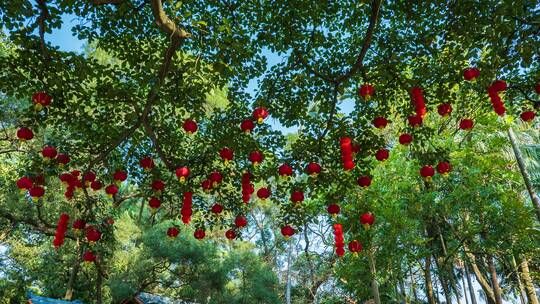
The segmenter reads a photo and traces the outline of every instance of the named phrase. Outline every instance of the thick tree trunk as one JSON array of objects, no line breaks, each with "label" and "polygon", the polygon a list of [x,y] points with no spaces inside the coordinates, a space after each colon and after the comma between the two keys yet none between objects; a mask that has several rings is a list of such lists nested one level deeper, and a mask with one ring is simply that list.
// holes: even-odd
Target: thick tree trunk
[{"label": "thick tree trunk", "polygon": [[379,290],[377,281],[376,276],[376,272],[375,261],[373,255],[373,251],[371,247],[368,251],[368,255],[370,267],[370,271],[372,279],[371,284],[372,293],[375,304],[381,304]]},{"label": "thick tree trunk", "polygon": [[495,303],[495,297],[492,289],[488,281],[485,277],[481,272],[476,263],[476,258],[473,253],[468,252],[468,249],[466,245],[464,245],[464,249],[468,258],[470,259],[470,264],[474,274],[475,274],[476,279],[482,288],[486,296],[486,299],[491,303]]},{"label": "thick tree trunk", "polygon": [[431,256],[427,256],[425,260],[424,273],[426,290],[426,294],[428,301],[429,304],[436,304],[431,277]]},{"label": "thick tree trunk", "polygon": [[536,211],[536,215],[539,222],[540,220],[540,199],[537,194],[533,186],[528,173],[526,170],[524,161],[521,152],[519,148],[513,131],[511,127],[509,127],[508,131],[508,136],[512,146],[513,150],[519,169],[524,181],[526,187]]},{"label": "thick tree trunk", "polygon": [[526,293],[529,303],[530,304],[539,304],[539,301],[537,296],[536,293],[534,285],[530,275],[529,268],[527,260],[523,257],[520,264],[521,274],[524,284]]},{"label": "thick tree trunk", "polygon": [[83,247],[79,245],[81,244],[77,241],[78,252],[73,264],[68,282],[64,299],[68,301],[71,301],[73,297],[73,289],[80,266],[82,253],[83,253]]},{"label": "thick tree trunk", "polygon": [[466,273],[465,272],[465,265],[463,265],[462,272],[462,283],[461,281],[463,291],[463,295],[465,299],[465,303],[468,304],[469,304],[469,300],[467,294],[467,289],[465,277]]},{"label": "thick tree trunk", "polygon": [[487,256],[488,270],[489,270],[493,288],[493,290],[495,298],[495,303],[498,304],[503,304],[500,286],[498,280],[498,278],[496,270],[494,263],[493,258],[489,253]]},{"label": "thick tree trunk", "polygon": [[472,282],[468,269],[467,263],[464,263],[465,276],[466,276],[467,281],[469,289],[470,298],[471,300],[471,304],[477,304],[475,291]]}]

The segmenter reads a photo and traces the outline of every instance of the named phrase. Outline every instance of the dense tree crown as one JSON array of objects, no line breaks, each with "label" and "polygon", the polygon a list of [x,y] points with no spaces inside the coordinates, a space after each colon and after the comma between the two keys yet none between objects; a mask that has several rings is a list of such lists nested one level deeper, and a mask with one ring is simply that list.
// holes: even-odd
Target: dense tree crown
[{"label": "dense tree crown", "polygon": [[[540,108],[540,1],[285,1],[37,0],[0,2],[0,84],[2,121],[0,187],[0,222],[2,247],[0,295],[16,304],[27,289],[58,298],[120,303],[146,291],[204,303],[360,303],[371,298],[377,303],[437,303],[443,295],[446,303],[477,302],[473,285],[478,285],[486,302],[498,304],[513,297],[536,304],[540,265],[538,226],[540,222],[538,128],[536,114]],[[46,40],[68,17],[76,20],[72,33],[87,43],[84,53],[68,52]]]}]

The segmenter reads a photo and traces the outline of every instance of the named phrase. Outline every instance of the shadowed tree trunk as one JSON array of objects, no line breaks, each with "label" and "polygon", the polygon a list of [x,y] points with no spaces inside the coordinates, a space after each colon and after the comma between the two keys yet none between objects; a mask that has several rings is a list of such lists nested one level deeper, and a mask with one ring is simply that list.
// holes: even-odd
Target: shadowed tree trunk
[{"label": "shadowed tree trunk", "polygon": [[461,283],[463,287],[463,295],[465,299],[465,303],[468,304],[469,304],[469,299],[467,295],[467,287],[465,277],[466,276],[465,269],[465,265],[463,265],[462,272],[462,281]]},{"label": "shadowed tree trunk", "polygon": [[436,304],[431,277],[431,256],[428,256],[425,258],[424,273],[426,291],[426,295],[428,299],[428,303],[431,304]]},{"label": "shadowed tree trunk", "polygon": [[477,304],[475,291],[472,282],[469,271],[468,270],[468,266],[466,262],[464,262],[464,266],[465,274],[467,280],[469,291],[471,302],[471,304]]},{"label": "shadowed tree trunk", "polygon": [[521,278],[519,269],[518,269],[516,261],[514,256],[512,256],[511,263],[512,263],[512,267],[516,275],[516,278],[518,283],[519,295],[520,303],[522,304],[526,304],[525,297],[525,293]]},{"label": "shadowed tree trunk", "polygon": [[368,255],[370,267],[370,271],[372,279],[371,282],[371,286],[373,297],[375,304],[381,304],[379,290],[376,275],[375,261],[373,255],[373,251],[371,247],[368,251]]},{"label": "shadowed tree trunk", "polygon": [[76,256],[71,270],[70,275],[67,286],[66,291],[64,298],[66,300],[71,301],[73,297],[73,289],[79,269],[80,268],[81,258],[83,252],[83,248],[84,247],[80,246],[79,240],[77,240],[77,248],[78,248],[77,252],[78,252]]}]

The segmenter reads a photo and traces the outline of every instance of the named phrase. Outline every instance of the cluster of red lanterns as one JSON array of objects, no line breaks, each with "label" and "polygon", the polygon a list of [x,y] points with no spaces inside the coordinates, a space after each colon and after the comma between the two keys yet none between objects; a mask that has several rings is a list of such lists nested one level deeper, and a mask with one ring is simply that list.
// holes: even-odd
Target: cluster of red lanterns
[{"label": "cluster of red lanterns", "polygon": [[344,245],[345,247],[342,224],[336,223],[333,226],[334,232],[333,230],[334,235],[335,243],[336,250],[335,248],[336,254],[340,257],[341,257],[345,254]]},{"label": "cluster of red lanterns", "polygon": [[495,80],[488,88],[488,95],[490,99],[493,108],[497,115],[502,116],[506,113],[506,109],[499,94],[501,92],[506,91],[507,87],[507,85],[505,81],[501,80]]},{"label": "cluster of red lanterns", "polygon": [[415,111],[416,115],[412,116],[409,116],[408,121],[409,119],[409,124],[413,127],[417,127],[423,124],[423,118],[425,115],[427,110],[426,109],[423,93],[422,89],[418,87],[413,87],[411,90],[411,100],[415,109]]},{"label": "cluster of red lanterns", "polygon": [[18,180],[16,184],[22,194],[27,191],[29,195],[35,203],[36,202],[45,195],[45,188],[43,187],[44,179],[42,175],[38,175],[31,178],[29,177],[23,177]]},{"label": "cluster of red lanterns", "polygon": [[48,106],[49,106],[52,101],[52,97],[45,92],[37,92],[32,95],[32,101],[36,110],[36,111],[40,111]]},{"label": "cluster of red lanterns", "polygon": [[242,194],[242,198],[243,202],[247,204],[250,200],[252,195],[254,192],[254,185],[250,182],[251,177],[251,173],[249,172],[244,172],[242,175],[241,182]]},{"label": "cluster of red lanterns", "polygon": [[[435,169],[430,165],[424,165],[420,170],[420,175],[427,181],[431,181],[432,178],[435,174]],[[436,168],[438,173],[444,176],[447,176],[450,172],[452,168],[451,167],[450,163],[445,161],[441,161],[443,162],[439,162]]]},{"label": "cluster of red lanterns", "polygon": [[69,215],[63,212],[60,216],[58,221],[54,239],[53,242],[54,247],[57,248],[63,245],[64,243],[65,233],[66,233],[68,229],[69,219]]},{"label": "cluster of red lanterns", "polygon": [[353,155],[352,142],[351,138],[347,137],[343,137],[340,141],[341,157],[342,158],[343,168],[347,171],[352,170],[355,166],[355,164],[353,160]]},{"label": "cluster of red lanterns", "polygon": [[183,203],[181,209],[181,219],[184,224],[189,224],[191,220],[192,210],[192,205],[193,197],[192,199],[193,193],[191,192],[184,192],[183,199]]}]

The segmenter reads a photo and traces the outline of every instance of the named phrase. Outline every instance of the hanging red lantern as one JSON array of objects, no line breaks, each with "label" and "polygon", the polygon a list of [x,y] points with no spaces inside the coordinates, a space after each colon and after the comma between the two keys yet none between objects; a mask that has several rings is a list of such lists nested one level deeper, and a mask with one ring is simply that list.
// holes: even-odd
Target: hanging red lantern
[{"label": "hanging red lantern", "polygon": [[249,133],[254,129],[255,125],[252,120],[248,119],[242,121],[240,126],[242,131],[247,134],[248,133]]},{"label": "hanging red lantern", "polygon": [[162,192],[165,188],[165,182],[164,182],[161,180],[154,180],[151,185],[152,190],[158,194],[158,195],[162,193]]},{"label": "hanging red lantern", "polygon": [[180,183],[182,183],[186,181],[189,176],[190,172],[189,168],[184,166],[184,167],[177,168],[175,171],[175,173]]},{"label": "hanging red lantern", "polygon": [[58,153],[60,154],[57,154],[56,160],[60,168],[61,168],[69,163],[71,160],[69,156],[69,155],[62,153]]},{"label": "hanging red lantern", "polygon": [[348,137],[342,137],[340,141],[340,145],[342,161],[344,169],[344,170],[348,171],[353,169],[355,166],[355,162],[354,164],[353,157],[352,140]]},{"label": "hanging red lantern", "polygon": [[287,240],[292,236],[293,236],[295,231],[294,230],[291,226],[287,225],[286,225],[281,228],[281,233],[285,238]]},{"label": "hanging red lantern", "polygon": [[304,193],[301,191],[294,191],[291,195],[291,196],[290,200],[295,204],[300,203],[304,201]]},{"label": "hanging red lantern", "polygon": [[191,134],[195,133],[197,131],[198,127],[196,122],[190,119],[186,119],[183,124],[183,128],[186,133]]},{"label": "hanging red lantern", "polygon": [[362,251],[362,245],[359,241],[355,240],[352,240],[354,241],[349,242],[348,246],[349,250],[354,256],[358,256],[358,253]]},{"label": "hanging red lantern", "polygon": [[526,111],[522,113],[521,113],[520,117],[523,121],[527,122],[531,122],[535,117],[535,112],[533,111]]},{"label": "hanging red lantern", "polygon": [[254,119],[260,124],[262,124],[264,120],[268,115],[268,112],[266,108],[262,107],[259,107],[254,110],[253,115]]},{"label": "hanging red lantern", "polygon": [[538,83],[537,85],[536,83],[535,90],[538,95],[539,93],[540,95],[540,83]]},{"label": "hanging red lantern", "polygon": [[340,206],[337,204],[331,204],[327,206],[327,211],[332,217],[336,217],[340,212]]},{"label": "hanging red lantern", "polygon": [[43,157],[47,160],[49,160],[54,159],[57,155],[57,151],[54,147],[50,146],[45,146],[42,150],[41,152]]},{"label": "hanging red lantern", "polygon": [[408,133],[405,133],[399,136],[399,143],[403,145],[408,145],[413,141],[413,137],[412,135]]},{"label": "hanging red lantern", "polygon": [[410,126],[415,128],[421,126],[423,122],[423,121],[422,117],[415,115],[413,115],[408,117],[408,122]]},{"label": "hanging red lantern", "polygon": [[262,152],[258,151],[252,151],[249,156],[249,160],[251,161],[254,166],[256,166],[264,161],[264,156]]},{"label": "hanging red lantern", "polygon": [[64,213],[63,212],[60,216],[58,221],[54,239],[53,242],[54,247],[57,248],[63,245],[65,237],[65,234],[68,228],[69,216],[68,214]]},{"label": "hanging red lantern", "polygon": [[289,165],[285,163],[278,168],[278,172],[281,177],[288,177],[293,175],[293,168]]},{"label": "hanging red lantern", "polygon": [[377,151],[375,157],[378,161],[384,161],[388,159],[389,157],[389,151],[385,149],[381,149]]},{"label": "hanging red lantern", "polygon": [[31,179],[27,177],[22,177],[16,182],[17,186],[21,192],[25,192],[23,191],[28,190],[33,187],[33,183]]},{"label": "hanging red lantern", "polygon": [[386,118],[379,116],[380,117],[376,117],[373,121],[373,125],[374,127],[379,129],[383,129],[387,126],[388,122]]},{"label": "hanging red lantern", "polygon": [[321,173],[322,168],[321,167],[318,163],[314,162],[310,162],[307,166],[306,169],[307,173],[312,176],[316,176]]},{"label": "hanging red lantern", "polygon": [[469,119],[462,119],[460,122],[459,127],[460,129],[468,131],[472,130],[474,124],[473,120]]},{"label": "hanging red lantern", "polygon": [[95,191],[97,191],[101,189],[103,185],[102,184],[101,182],[96,180],[97,181],[93,181],[90,185],[91,189]]},{"label": "hanging red lantern", "polygon": [[45,193],[45,189],[43,187],[39,186],[34,186],[29,189],[29,194],[34,202],[38,201],[41,197],[43,197]]},{"label": "hanging red lantern", "polygon": [[248,223],[246,217],[242,216],[243,215],[238,215],[235,219],[235,226],[239,228],[242,228],[248,225],[246,224]]},{"label": "hanging red lantern", "polygon": [[212,182],[212,186],[215,187],[222,182],[223,178],[220,172],[215,171],[211,173],[210,174],[208,179]]},{"label": "hanging red lantern", "polygon": [[199,240],[201,240],[205,237],[205,233],[204,229],[200,228],[196,229],[194,233],[194,237]]},{"label": "hanging red lantern", "polygon": [[270,197],[271,193],[269,189],[265,187],[261,187],[257,192],[257,197],[262,200],[265,200]]},{"label": "hanging red lantern", "polygon": [[118,192],[118,186],[112,184],[108,186],[105,189],[106,194],[111,198],[115,196]]},{"label": "hanging red lantern", "polygon": [[84,174],[82,180],[84,182],[85,186],[89,186],[96,178],[96,174],[94,172],[90,171]]},{"label": "hanging red lantern", "polygon": [[83,253],[83,258],[84,262],[89,263],[94,263],[96,261],[96,257],[93,253],[93,252],[88,250]]},{"label": "hanging red lantern", "polygon": [[201,182],[201,188],[206,192],[210,192],[213,186],[212,180],[206,179]]},{"label": "hanging red lantern", "polygon": [[242,175],[241,185],[242,189],[242,196],[243,202],[247,204],[251,198],[251,196],[254,192],[254,185],[250,183],[251,174],[248,172],[244,172]]},{"label": "hanging red lantern", "polygon": [[179,230],[177,227],[172,226],[167,229],[167,236],[171,239],[173,239],[177,237],[178,236],[180,231]]},{"label": "hanging red lantern", "polygon": [[463,76],[466,81],[470,81],[475,79],[480,76],[480,72],[479,69],[475,68],[468,68],[463,71]]},{"label": "hanging red lantern", "polygon": [[434,168],[430,165],[424,165],[420,170],[420,174],[425,180],[430,181],[434,175],[435,173],[435,172]]},{"label": "hanging red lantern", "polygon": [[236,238],[236,232],[232,229],[230,229],[225,232],[225,234],[226,238],[230,240],[232,240]]},{"label": "hanging red lantern", "polygon": [[449,162],[442,161],[444,162],[439,162],[437,166],[437,172],[445,176],[446,176],[449,174],[451,170],[451,166]]},{"label": "hanging red lantern", "polygon": [[145,157],[140,160],[140,167],[144,169],[142,170],[149,171],[154,167],[154,162],[152,158],[150,157]]},{"label": "hanging red lantern", "polygon": [[101,234],[98,230],[93,227],[88,227],[86,231],[86,237],[87,241],[91,244],[93,244],[101,239]]},{"label": "hanging red lantern", "polygon": [[191,192],[184,192],[182,208],[181,209],[182,222],[185,224],[189,224],[190,220],[191,220],[192,210],[192,197],[193,193]]},{"label": "hanging red lantern", "polygon": [[33,139],[34,135],[31,129],[30,129],[26,127],[23,127],[19,128],[16,134],[19,140],[24,141]]},{"label": "hanging red lantern", "polygon": [[365,188],[369,187],[370,186],[372,181],[370,177],[368,176],[362,176],[357,179],[357,184],[362,187]]},{"label": "hanging red lantern", "polygon": [[85,221],[81,219],[78,219],[73,222],[72,227],[75,231],[76,234],[80,234],[86,227],[86,223]]},{"label": "hanging red lantern", "polygon": [[365,213],[360,216],[360,222],[361,224],[366,230],[370,228],[375,222],[375,218],[373,214],[369,213]]},{"label": "hanging red lantern", "polygon": [[337,223],[333,225],[334,231],[334,235],[336,251],[336,255],[340,256],[341,258],[344,254],[344,238],[343,234],[342,225],[338,223]]},{"label": "hanging red lantern", "polygon": [[372,85],[368,84],[364,84],[359,88],[358,92],[361,97],[367,101],[368,100],[374,95],[375,91],[374,87]]},{"label": "hanging red lantern", "polygon": [[158,209],[161,205],[161,201],[155,197],[151,197],[149,201],[149,207],[151,208],[151,212],[154,213],[156,213]]},{"label": "hanging red lantern", "polygon": [[113,174],[113,178],[115,182],[115,183],[119,185],[120,184],[127,179],[127,172],[126,172],[122,170],[118,170]]},{"label": "hanging red lantern", "polygon": [[220,156],[224,161],[225,164],[229,164],[227,163],[232,160],[234,156],[234,152],[232,149],[225,147],[221,149],[219,155],[220,153]]},{"label": "hanging red lantern", "polygon": [[442,103],[444,104],[440,104],[437,109],[440,116],[444,117],[450,115],[452,111],[452,107],[450,103]]},{"label": "hanging red lantern", "polygon": [[32,101],[35,107],[36,111],[41,111],[43,107],[45,107],[49,106],[52,100],[51,96],[44,92],[37,92],[32,95]]},{"label": "hanging red lantern", "polygon": [[223,206],[219,204],[215,203],[217,204],[215,204],[211,207],[211,211],[215,214],[220,214],[223,210]]}]

